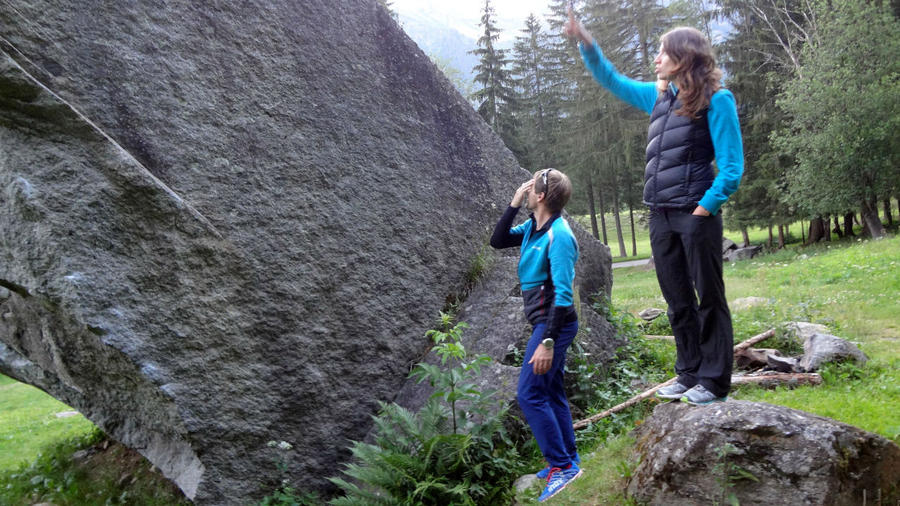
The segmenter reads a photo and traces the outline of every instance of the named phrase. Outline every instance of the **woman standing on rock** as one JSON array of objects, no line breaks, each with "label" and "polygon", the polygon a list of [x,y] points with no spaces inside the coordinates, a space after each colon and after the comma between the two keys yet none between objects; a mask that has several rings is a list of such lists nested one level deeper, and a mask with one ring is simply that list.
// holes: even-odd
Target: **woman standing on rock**
[{"label": "woman standing on rock", "polygon": [[[717,212],[738,187],[743,171],[742,142],[734,96],[720,85],[722,72],[717,68],[709,41],[697,29],[681,27],[662,35],[660,52],[654,60],[658,82],[640,82],[622,76],[604,56],[589,32],[576,20],[571,9],[564,30],[568,37],[578,39],[583,61],[598,82],[620,99],[650,114],[643,200],[650,209],[650,239],[659,285],[668,305],[668,314],[675,338],[677,383],[657,391],[657,396],[701,405],[724,400],[730,389],[733,358],[733,329],[725,295],[722,268],[722,218]],[[718,168],[718,175],[712,168],[714,159]]]},{"label": "woman standing on rock", "polygon": [[[518,271],[526,316],[534,328],[528,343],[518,382],[517,399],[541,451],[548,463],[548,467],[538,472],[538,477],[547,479],[547,485],[538,499],[543,502],[559,492],[570,482],[582,474],[578,464],[572,418],[564,389],[564,368],[567,350],[578,330],[577,314],[573,305],[573,282],[578,251],[577,243],[571,230],[560,214],[571,196],[572,187],[568,177],[556,169],[545,169],[537,173],[517,189],[508,208],[496,225],[491,240],[491,246],[497,248],[520,247]],[[523,202],[534,212],[529,220],[513,228],[513,222]]]}]

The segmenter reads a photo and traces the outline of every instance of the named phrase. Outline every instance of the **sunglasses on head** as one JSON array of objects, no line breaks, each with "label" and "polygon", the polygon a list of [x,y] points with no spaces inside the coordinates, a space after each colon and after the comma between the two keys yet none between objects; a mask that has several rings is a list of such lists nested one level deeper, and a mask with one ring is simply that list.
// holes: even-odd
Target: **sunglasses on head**
[{"label": "sunglasses on head", "polygon": [[548,189],[548,174],[552,169],[553,168],[549,168],[542,172],[541,177],[543,187],[543,191],[546,192]]}]

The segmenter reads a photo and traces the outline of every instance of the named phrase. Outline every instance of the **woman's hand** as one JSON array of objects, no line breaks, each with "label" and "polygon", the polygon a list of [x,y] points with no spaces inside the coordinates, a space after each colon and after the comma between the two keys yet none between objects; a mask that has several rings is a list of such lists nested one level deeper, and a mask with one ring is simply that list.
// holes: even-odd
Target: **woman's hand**
[{"label": "woman's hand", "polygon": [[527,197],[527,193],[533,189],[534,179],[530,179],[522,184],[516,191],[512,200],[510,204],[511,207],[521,207]]},{"label": "woman's hand", "polygon": [[576,38],[587,46],[593,44],[593,38],[590,33],[586,30],[581,22],[575,19],[573,10],[572,10],[571,5],[568,9],[568,19],[564,26],[564,34],[570,38]]},{"label": "woman's hand", "polygon": [[692,213],[693,215],[700,216],[710,216],[711,213],[707,210],[701,206],[698,205]]},{"label": "woman's hand", "polygon": [[537,347],[528,364],[534,364],[534,375],[543,375],[549,371],[553,361],[554,351],[552,348],[547,348],[541,344],[537,346]]}]

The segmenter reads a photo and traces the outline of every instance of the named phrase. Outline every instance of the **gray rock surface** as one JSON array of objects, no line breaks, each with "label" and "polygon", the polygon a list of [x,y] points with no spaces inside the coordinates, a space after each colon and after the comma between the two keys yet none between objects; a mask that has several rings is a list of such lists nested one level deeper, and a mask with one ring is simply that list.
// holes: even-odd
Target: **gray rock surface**
[{"label": "gray rock surface", "polygon": [[[880,493],[886,505],[898,499],[900,476],[900,448],[894,443],[878,435],[826,418],[779,406],[743,401],[731,401],[700,407],[677,403],[660,404],[635,433],[641,461],[628,485],[628,493],[639,501],[654,505],[678,506],[727,503],[726,494],[733,491],[742,506],[785,504],[852,506],[863,504],[864,493],[870,504]],[[753,475],[759,482],[746,479],[736,481],[731,489],[723,488],[722,481],[726,473],[738,477],[738,468]],[[716,452],[731,444],[733,451],[723,458]]]},{"label": "gray rock surface", "polygon": [[798,372],[798,359],[794,357],[786,357],[774,355],[768,355],[766,358],[766,365],[771,369],[778,372]]},{"label": "gray rock surface", "polygon": [[730,250],[734,250],[739,248],[738,247],[735,242],[727,238],[723,237],[722,250],[723,255]]},{"label": "gray rock surface", "polygon": [[647,308],[638,313],[638,316],[642,319],[646,321],[651,321],[655,319],[666,312],[666,310],[657,308]]},{"label": "gray rock surface", "polygon": [[[138,450],[198,504],[246,504],[272,490],[277,473],[269,440],[292,442],[288,471],[300,489],[327,488],[326,477],[349,457],[348,440],[365,436],[378,400],[391,400],[426,345],[423,335],[449,295],[462,289],[467,269],[517,185],[527,177],[500,141],[375,0],[179,3],[38,0],[0,3],[0,294],[0,372],[33,384],[71,405],[118,440]],[[610,292],[609,271],[592,274],[592,287]]]},{"label": "gray rock surface", "polygon": [[750,259],[754,257],[762,251],[762,246],[751,246],[744,248],[731,249],[723,253],[723,260],[727,262],[734,262],[736,261]]},{"label": "gray rock surface", "polygon": [[804,343],[804,354],[800,359],[798,365],[800,369],[806,372],[816,371],[823,363],[846,360],[852,360],[864,365],[868,359],[864,353],[853,343],[832,335],[823,333],[816,333],[807,337]]},{"label": "gray rock surface", "polygon": [[745,297],[736,299],[729,304],[730,309],[734,311],[741,311],[755,307],[767,305],[770,303],[770,299],[762,297],[750,296],[752,297]]}]

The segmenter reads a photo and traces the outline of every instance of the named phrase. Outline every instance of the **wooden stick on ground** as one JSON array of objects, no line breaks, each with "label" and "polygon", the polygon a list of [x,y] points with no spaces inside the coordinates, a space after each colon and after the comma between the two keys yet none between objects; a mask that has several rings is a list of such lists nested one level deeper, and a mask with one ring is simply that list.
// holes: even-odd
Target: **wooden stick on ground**
[{"label": "wooden stick on ground", "polygon": [[732,376],[732,385],[741,384],[755,384],[767,388],[782,384],[799,385],[818,385],[822,383],[822,377],[816,373],[770,373],[766,374]]},{"label": "wooden stick on ground", "polygon": [[[586,427],[590,424],[633,405],[651,396],[659,389],[670,384],[674,383],[677,377],[675,377],[653,387],[612,408],[582,420],[578,421],[573,424],[573,428],[577,430]],[[734,347],[735,352],[742,350],[771,337],[775,336],[775,329],[771,329],[739,344]]]},{"label": "wooden stick on ground", "polygon": [[775,334],[775,329],[771,329],[763,333],[762,333],[734,346],[734,353],[750,347],[766,339],[773,337]]},{"label": "wooden stick on ground", "polygon": [[673,377],[665,382],[657,385],[652,388],[641,393],[633,397],[627,401],[607,410],[587,418],[574,423],[573,428],[577,430],[586,427],[591,423],[638,403],[642,400],[653,395],[658,390],[663,387],[674,383],[677,377]]}]

